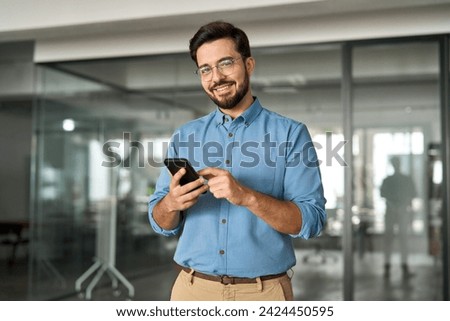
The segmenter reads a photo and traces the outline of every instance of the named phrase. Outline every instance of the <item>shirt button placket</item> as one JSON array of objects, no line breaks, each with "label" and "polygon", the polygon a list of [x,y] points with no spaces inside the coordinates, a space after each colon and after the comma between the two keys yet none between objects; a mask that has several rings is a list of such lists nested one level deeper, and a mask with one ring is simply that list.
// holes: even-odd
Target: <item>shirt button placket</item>
[{"label": "shirt button placket", "polygon": [[[225,201],[223,204],[219,221],[220,226],[219,241],[219,246],[218,253],[222,268],[226,271],[227,267],[227,254],[226,249],[228,242],[227,238],[228,232],[228,221],[230,206],[229,202]],[[225,120],[226,125],[224,126],[226,130],[224,137],[224,148],[227,152],[231,152],[230,154],[226,153],[224,155],[224,162],[225,168],[231,168],[233,150],[228,148],[228,144],[233,144],[234,139],[235,139],[233,131],[233,124],[231,120],[226,117]]]},{"label": "shirt button placket", "polygon": [[[225,164],[227,165],[227,168],[231,163],[231,161],[232,155],[226,155],[226,157],[229,157],[225,160]],[[232,132],[228,132],[228,135],[227,135],[229,139],[230,139],[229,144],[233,144],[233,140],[231,139],[235,136],[234,135]],[[228,148],[227,149],[228,151]]]}]

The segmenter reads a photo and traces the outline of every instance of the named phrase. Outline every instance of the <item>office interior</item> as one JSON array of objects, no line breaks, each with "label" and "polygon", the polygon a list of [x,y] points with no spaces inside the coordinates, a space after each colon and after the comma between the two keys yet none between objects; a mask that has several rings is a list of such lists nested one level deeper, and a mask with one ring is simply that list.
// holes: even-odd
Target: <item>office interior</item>
[{"label": "office interior", "polygon": [[[164,152],[173,131],[186,122],[206,114],[216,108],[203,91],[186,48],[144,53],[100,55],[55,58],[43,57],[43,46],[50,40],[28,39],[0,39],[0,134],[2,155],[0,159],[0,300],[167,300],[177,272],[171,260],[178,240],[155,234],[148,223],[147,202],[163,165]],[[420,34],[372,36],[359,38],[304,41],[287,40],[279,43],[264,43],[256,28],[249,28],[257,40],[252,52],[258,65],[251,79],[252,90],[266,108],[307,124],[320,159],[328,219],[321,236],[309,240],[293,239],[298,264],[291,270],[295,300],[449,300],[449,211],[448,206],[450,105],[449,101],[450,27],[445,32],[424,32]],[[400,158],[401,171],[412,179],[417,192],[408,215],[408,274],[402,272],[398,226],[392,244],[386,244],[386,201],[379,193],[384,178],[393,173],[391,157]],[[282,7],[285,13],[290,5],[311,10],[316,3],[295,1]],[[384,253],[386,247],[392,248],[390,273],[386,276]],[[415,1],[418,12],[431,10],[426,1]],[[243,18],[220,16],[220,7],[216,16],[237,23],[248,23]],[[448,9],[449,1],[438,1],[441,9]],[[200,21],[210,21],[205,14]],[[194,33],[199,25],[192,23]]]}]

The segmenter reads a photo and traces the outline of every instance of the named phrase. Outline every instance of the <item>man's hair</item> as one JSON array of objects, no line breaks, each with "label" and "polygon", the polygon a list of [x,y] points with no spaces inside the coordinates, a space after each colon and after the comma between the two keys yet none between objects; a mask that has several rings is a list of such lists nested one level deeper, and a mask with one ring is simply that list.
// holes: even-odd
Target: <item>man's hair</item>
[{"label": "man's hair", "polygon": [[206,43],[225,38],[229,38],[233,40],[235,45],[235,49],[239,52],[242,58],[246,58],[251,57],[251,52],[250,48],[249,41],[245,32],[231,24],[226,22],[220,21],[215,21],[202,26],[192,38],[190,42],[189,48],[191,57],[197,65],[197,59],[196,55],[199,47]]}]

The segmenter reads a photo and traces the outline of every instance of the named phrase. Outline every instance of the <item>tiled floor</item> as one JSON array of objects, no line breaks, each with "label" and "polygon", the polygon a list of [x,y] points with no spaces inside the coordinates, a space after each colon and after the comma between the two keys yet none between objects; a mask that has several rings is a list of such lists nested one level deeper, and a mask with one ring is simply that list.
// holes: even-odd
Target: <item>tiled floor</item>
[{"label": "tiled floor", "polygon": [[[438,267],[427,255],[414,255],[410,259],[413,276],[408,278],[403,277],[399,266],[394,258],[392,272],[389,278],[385,278],[383,274],[382,257],[380,253],[368,253],[362,258],[355,256],[354,300],[442,300],[442,274]],[[343,264],[340,252],[336,251],[326,251],[325,261],[319,256],[309,250],[297,250],[298,263],[293,270],[293,277],[294,295],[296,300],[343,300]],[[135,288],[135,295],[133,300],[144,301],[163,301],[169,298],[170,289],[177,273],[173,265],[169,265],[158,269],[146,275],[130,279]],[[0,262],[0,300],[26,300],[28,279],[26,259],[16,263],[12,269],[7,268],[6,262]],[[119,291],[113,291],[108,282],[103,282],[103,285],[95,288],[92,295],[92,300],[128,300],[127,290],[120,285]],[[83,296],[76,293],[59,298],[65,300],[84,300]],[[308,256],[308,260],[304,260],[304,256]]]}]

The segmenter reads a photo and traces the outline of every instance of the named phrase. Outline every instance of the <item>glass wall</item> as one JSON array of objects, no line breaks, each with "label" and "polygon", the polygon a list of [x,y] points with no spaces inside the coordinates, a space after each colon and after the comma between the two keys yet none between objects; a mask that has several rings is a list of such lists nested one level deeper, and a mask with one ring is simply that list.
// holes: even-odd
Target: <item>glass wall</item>
[{"label": "glass wall", "polygon": [[342,122],[343,115],[340,100],[341,58],[340,45],[323,45],[291,48],[266,49],[254,53],[257,63],[257,67],[252,81],[254,90],[265,106],[276,112],[304,123],[308,126],[321,163],[320,167],[327,201],[326,208],[328,219],[326,227],[319,238],[306,240],[295,239],[297,264],[294,270],[293,282],[295,300],[341,300],[343,291],[342,274],[342,230],[344,189],[343,134]]},{"label": "glass wall", "polygon": [[[442,300],[442,266],[438,249],[441,245],[436,233],[439,229],[435,188],[442,182],[442,163],[438,162],[441,140],[439,88],[439,55],[437,42],[408,42],[393,44],[358,45],[353,48],[354,124],[353,144],[354,162],[354,202],[353,211],[355,262],[355,300]],[[372,273],[366,273],[369,266]]]},{"label": "glass wall", "polygon": [[[172,93],[141,95],[76,76],[51,67],[41,66],[37,72],[40,80],[39,99],[35,109],[36,166],[34,196],[31,283],[31,299],[47,299],[62,298],[78,290],[87,295],[86,288],[95,284],[94,276],[99,275],[104,267],[105,277],[100,279],[98,286],[105,285],[112,273],[107,266],[112,266],[129,280],[148,274],[154,269],[170,263],[176,240],[163,238],[153,233],[148,223],[147,212],[148,196],[152,191],[161,166],[164,145],[175,126],[193,117],[194,111],[177,109]],[[116,292],[119,298],[130,294],[129,289],[120,282]],[[91,273],[84,274],[92,266]]]}]

